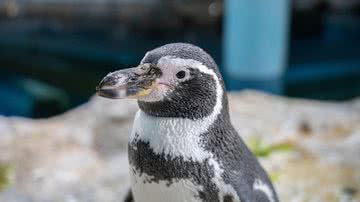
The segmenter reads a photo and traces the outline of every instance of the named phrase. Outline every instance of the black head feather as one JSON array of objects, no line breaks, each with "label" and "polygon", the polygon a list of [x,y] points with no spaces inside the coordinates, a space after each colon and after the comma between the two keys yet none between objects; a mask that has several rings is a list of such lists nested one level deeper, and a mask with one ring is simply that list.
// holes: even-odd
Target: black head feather
[{"label": "black head feather", "polygon": [[[175,90],[163,99],[164,100],[154,102],[138,101],[139,106],[144,112],[154,116],[167,117],[177,117],[193,119],[198,119],[207,116],[212,112],[216,102],[216,86],[214,78],[210,75],[203,73],[193,68],[190,73],[192,78],[175,87]],[[148,52],[140,63],[149,63],[156,66],[159,60],[164,57],[170,57],[195,60],[215,72],[220,83],[223,93],[223,107],[227,113],[227,100],[223,81],[218,69],[218,67],[212,57],[202,49],[194,45],[183,43],[172,43],[157,48]]]}]

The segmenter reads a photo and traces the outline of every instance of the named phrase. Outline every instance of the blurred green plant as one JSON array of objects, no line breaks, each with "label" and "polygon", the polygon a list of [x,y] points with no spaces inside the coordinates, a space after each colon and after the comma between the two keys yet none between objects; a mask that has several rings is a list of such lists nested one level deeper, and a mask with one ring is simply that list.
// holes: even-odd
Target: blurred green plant
[{"label": "blurred green plant", "polygon": [[269,173],[269,176],[272,182],[276,182],[280,177],[281,176],[281,172],[273,172]]},{"label": "blurred green plant", "polygon": [[0,191],[2,190],[11,184],[11,177],[13,169],[10,165],[8,165],[0,164]]},{"label": "blurred green plant", "polygon": [[250,138],[249,138],[247,142],[249,147],[254,154],[259,157],[268,157],[271,153],[276,152],[281,152],[290,151],[293,149],[293,145],[288,142],[284,142],[275,144],[266,144],[258,137],[254,136]]}]

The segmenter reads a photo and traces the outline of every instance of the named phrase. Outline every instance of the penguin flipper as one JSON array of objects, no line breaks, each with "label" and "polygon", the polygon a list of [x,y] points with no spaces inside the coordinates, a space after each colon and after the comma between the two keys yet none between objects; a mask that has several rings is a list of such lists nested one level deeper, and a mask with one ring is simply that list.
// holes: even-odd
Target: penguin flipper
[{"label": "penguin flipper", "polygon": [[133,195],[131,189],[129,189],[124,199],[124,202],[134,202]]},{"label": "penguin flipper", "polygon": [[264,192],[258,191],[256,191],[255,194],[255,201],[267,202],[278,201],[277,199],[272,199],[268,197],[270,196],[267,196]]}]

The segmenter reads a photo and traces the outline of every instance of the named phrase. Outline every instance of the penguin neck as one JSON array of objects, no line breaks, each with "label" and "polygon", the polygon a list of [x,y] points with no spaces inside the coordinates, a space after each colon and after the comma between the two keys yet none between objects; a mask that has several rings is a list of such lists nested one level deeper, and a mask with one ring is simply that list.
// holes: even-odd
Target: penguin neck
[{"label": "penguin neck", "polygon": [[[157,154],[169,156],[169,158],[182,157],[188,160],[202,161],[212,156],[212,154],[207,151],[201,146],[203,142],[208,142],[208,137],[206,134],[211,130],[221,131],[226,130],[226,127],[230,124],[226,94],[221,93],[221,97],[217,99],[217,103],[214,107],[212,111],[208,116],[193,120],[192,119],[177,117],[166,117],[152,116],[140,109],[135,118],[133,131],[130,140],[131,143],[141,141],[148,143],[150,148]],[[216,124],[218,123],[227,123],[225,124]]]}]

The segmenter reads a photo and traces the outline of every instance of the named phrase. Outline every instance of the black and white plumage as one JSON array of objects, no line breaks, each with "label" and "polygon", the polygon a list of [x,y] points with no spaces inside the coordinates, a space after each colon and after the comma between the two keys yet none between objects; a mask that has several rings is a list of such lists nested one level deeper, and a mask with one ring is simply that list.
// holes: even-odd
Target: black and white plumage
[{"label": "black and white plumage", "polygon": [[157,48],[147,53],[138,67],[111,73],[102,80],[97,89],[99,95],[111,98],[121,98],[128,97],[137,99],[140,110],[137,112],[129,142],[129,157],[131,181],[131,189],[126,200],[138,202],[211,202],[215,201],[228,202],[278,202],[276,193],[267,175],[254,156],[249,150],[233,127],[230,121],[227,96],[222,78],[214,61],[205,51],[193,45],[181,43],[174,43]]}]

